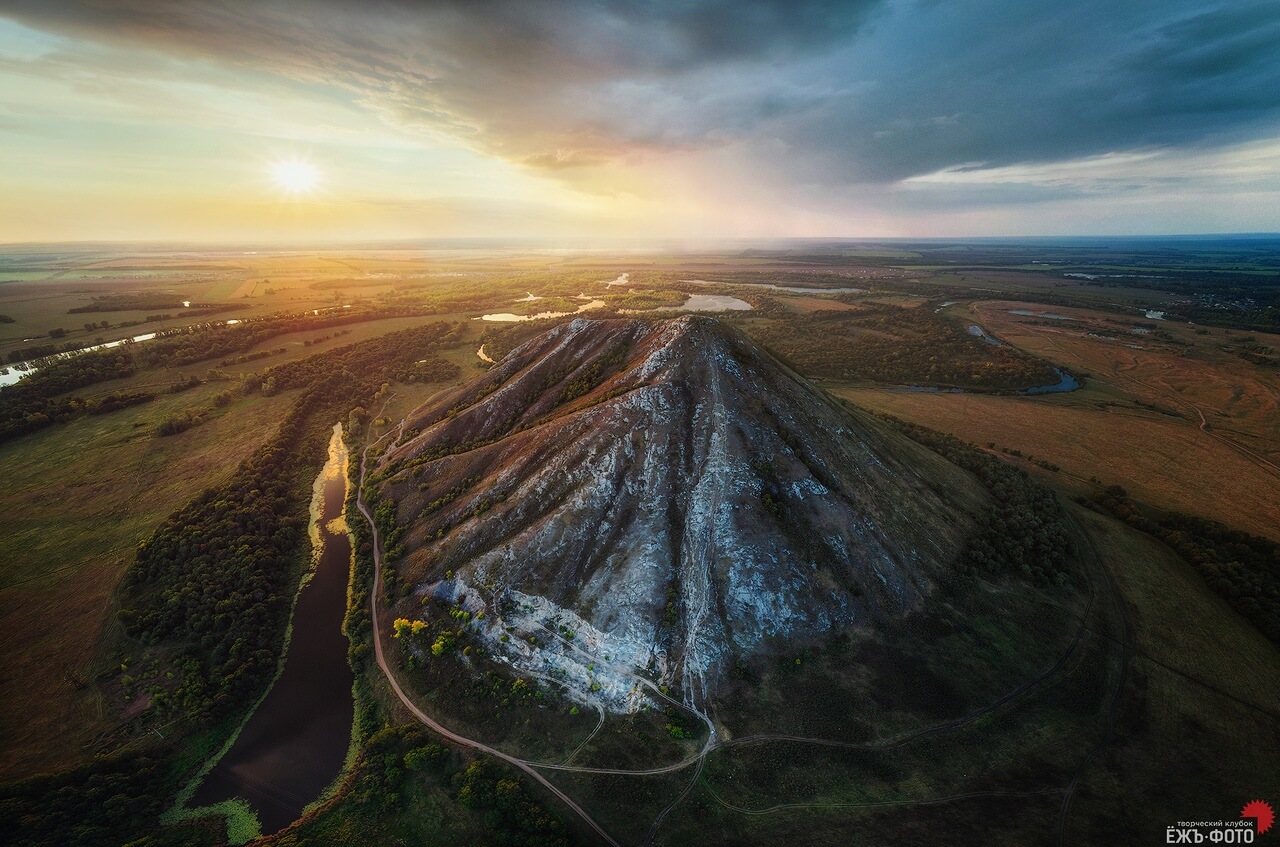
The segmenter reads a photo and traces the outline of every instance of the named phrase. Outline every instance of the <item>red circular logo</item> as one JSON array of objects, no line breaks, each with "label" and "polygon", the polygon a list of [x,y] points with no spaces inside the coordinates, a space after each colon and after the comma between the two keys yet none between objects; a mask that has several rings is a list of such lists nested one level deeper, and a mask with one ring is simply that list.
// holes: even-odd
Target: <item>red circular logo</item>
[{"label": "red circular logo", "polygon": [[1275,815],[1271,805],[1261,800],[1254,800],[1245,805],[1241,813],[1241,818],[1254,818],[1256,822],[1256,827],[1258,834],[1266,833],[1274,823]]}]

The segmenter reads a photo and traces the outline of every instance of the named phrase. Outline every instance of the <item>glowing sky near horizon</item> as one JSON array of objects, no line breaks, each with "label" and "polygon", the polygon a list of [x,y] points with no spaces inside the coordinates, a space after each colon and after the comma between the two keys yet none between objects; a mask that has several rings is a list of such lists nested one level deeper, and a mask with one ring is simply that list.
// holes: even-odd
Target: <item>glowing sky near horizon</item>
[{"label": "glowing sky near horizon", "polygon": [[[1280,231],[1280,6],[1272,2],[974,0],[960,5],[915,0],[622,2],[618,0],[348,3],[5,0],[0,6],[0,242],[78,240],[306,240],[486,236],[842,236]],[[281,163],[301,165],[282,178]]]}]

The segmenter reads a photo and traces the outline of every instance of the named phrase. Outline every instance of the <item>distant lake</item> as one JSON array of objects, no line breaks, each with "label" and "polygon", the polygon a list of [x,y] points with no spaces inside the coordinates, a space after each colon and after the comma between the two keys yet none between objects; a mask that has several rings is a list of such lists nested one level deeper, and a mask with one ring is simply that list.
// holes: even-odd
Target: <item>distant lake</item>
[{"label": "distant lake", "polygon": [[[486,314],[481,316],[480,320],[492,322],[519,322],[562,317],[572,314],[578,314],[603,307],[607,304],[602,300],[593,300],[581,306],[572,312],[556,312],[548,311],[530,315],[519,315],[512,313],[502,313]],[[520,302],[528,302],[528,298],[523,298]]]},{"label": "distant lake", "polygon": [[1041,318],[1060,321],[1069,321],[1074,319],[1070,317],[1046,312],[1034,312],[1030,310],[1020,309],[1013,309],[1008,312],[1015,315]]},{"label": "distant lake", "polygon": [[680,281],[687,284],[739,286],[768,289],[803,294],[865,293],[866,289],[851,287],[840,287],[828,288],[793,286],[785,286],[769,283],[725,282],[719,282],[694,279]]},{"label": "distant lake", "polygon": [[680,308],[684,310],[713,312],[726,311],[749,310],[753,308],[750,303],[735,297],[720,295],[690,295]]}]

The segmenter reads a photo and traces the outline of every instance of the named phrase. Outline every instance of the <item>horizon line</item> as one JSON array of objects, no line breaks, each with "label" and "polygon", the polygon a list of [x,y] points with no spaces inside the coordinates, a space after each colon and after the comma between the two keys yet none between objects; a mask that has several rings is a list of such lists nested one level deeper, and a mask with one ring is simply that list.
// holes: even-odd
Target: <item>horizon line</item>
[{"label": "horizon line", "polygon": [[1000,241],[1089,240],[1093,241],[1227,239],[1257,239],[1280,238],[1280,230],[1261,231],[1101,234],[871,236],[851,235],[795,236],[726,236],[722,237],[654,236],[435,236],[377,239],[273,240],[260,241],[232,239],[206,240],[167,239],[79,239],[0,242],[0,250],[24,248],[71,247],[174,248],[345,249],[376,247],[383,249],[414,249],[426,245],[449,244],[548,246],[560,244],[591,245],[607,249],[611,245],[646,245],[655,247],[681,245],[711,247],[717,245],[763,243],[917,243],[971,241]]}]

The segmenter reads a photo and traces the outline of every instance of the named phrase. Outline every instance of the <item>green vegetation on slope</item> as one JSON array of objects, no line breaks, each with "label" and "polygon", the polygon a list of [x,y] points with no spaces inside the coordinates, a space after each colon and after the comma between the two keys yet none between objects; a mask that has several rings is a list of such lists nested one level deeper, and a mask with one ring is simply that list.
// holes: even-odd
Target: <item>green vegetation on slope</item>
[{"label": "green vegetation on slope", "polygon": [[325,845],[374,845],[401,843],[446,847],[462,844],[485,844],[497,847],[567,847],[574,842],[562,822],[530,794],[524,778],[489,758],[464,755],[435,741],[433,735],[413,724],[381,729],[368,738],[343,794],[322,813],[310,816],[269,841],[276,847],[321,847]]},{"label": "green vegetation on slope", "polygon": [[1093,496],[1092,500],[1081,498],[1086,505],[1103,508],[1120,520],[1164,542],[1195,567],[1210,587],[1273,642],[1280,644],[1280,545],[1271,540],[1232,529],[1218,522],[1175,512],[1158,512],[1151,518],[1129,499],[1126,490],[1119,486],[1111,486]]},{"label": "green vegetation on slope", "polygon": [[992,495],[994,504],[990,511],[978,519],[978,530],[965,553],[963,564],[974,572],[988,575],[1015,574],[1037,583],[1064,585],[1070,580],[1065,566],[1073,547],[1061,521],[1062,508],[1054,494],[1031,478],[1026,472],[950,435],[942,433],[886,415],[880,415],[903,433],[977,476]]}]

